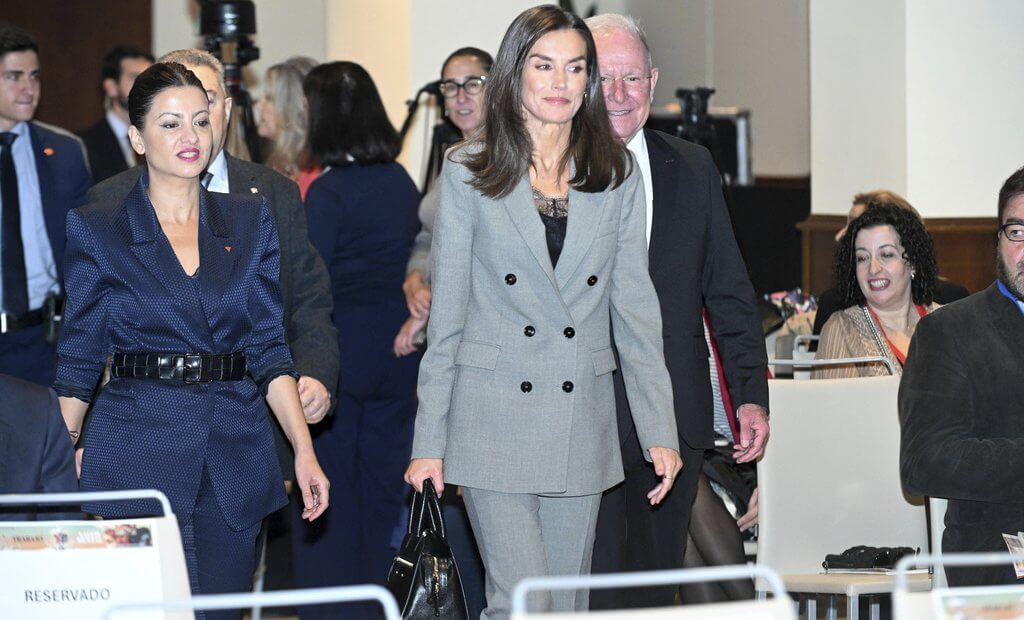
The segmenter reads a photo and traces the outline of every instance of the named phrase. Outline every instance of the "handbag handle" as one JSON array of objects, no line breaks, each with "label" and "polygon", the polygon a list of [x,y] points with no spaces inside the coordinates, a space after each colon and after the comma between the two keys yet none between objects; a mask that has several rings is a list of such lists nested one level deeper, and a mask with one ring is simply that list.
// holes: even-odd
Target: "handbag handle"
[{"label": "handbag handle", "polygon": [[444,523],[438,499],[431,480],[427,479],[423,483],[423,492],[414,492],[411,504],[408,533],[419,535],[424,531],[424,517],[429,515],[430,525],[429,530],[436,533],[442,538],[446,540]]}]

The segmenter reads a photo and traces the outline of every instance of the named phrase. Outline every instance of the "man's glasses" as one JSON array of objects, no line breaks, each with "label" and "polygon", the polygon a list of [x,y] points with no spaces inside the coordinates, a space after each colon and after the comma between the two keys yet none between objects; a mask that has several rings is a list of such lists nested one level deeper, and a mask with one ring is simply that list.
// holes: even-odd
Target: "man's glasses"
[{"label": "man's glasses", "polygon": [[999,229],[1007,240],[1012,242],[1019,243],[1024,242],[1024,224],[1018,223],[1008,223],[999,227]]},{"label": "man's glasses", "polygon": [[445,80],[440,83],[439,88],[442,95],[446,98],[456,98],[460,89],[464,89],[467,95],[474,95],[480,93],[483,89],[487,80],[487,76],[480,76],[467,78],[463,83],[459,83],[453,80]]},{"label": "man's glasses", "polygon": [[600,81],[603,88],[612,88],[616,81],[620,81],[627,90],[637,90],[647,81],[651,79],[650,75],[644,76],[628,75],[621,77],[601,76]]}]

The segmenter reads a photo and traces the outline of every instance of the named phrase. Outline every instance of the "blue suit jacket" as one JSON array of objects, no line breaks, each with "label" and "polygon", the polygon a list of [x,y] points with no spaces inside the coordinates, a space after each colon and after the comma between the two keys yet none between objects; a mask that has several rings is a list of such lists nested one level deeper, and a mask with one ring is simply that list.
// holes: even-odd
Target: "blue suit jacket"
[{"label": "blue suit jacket", "polygon": [[[66,273],[67,302],[64,326],[58,348],[57,392],[89,400],[109,352],[225,353],[244,351],[251,376],[242,381],[189,384],[168,380],[112,379],[96,397],[85,447],[81,484],[82,491],[155,488],[167,494],[179,519],[189,519],[205,467],[208,472],[223,515],[233,529],[247,528],[286,503],[280,469],[275,455],[271,424],[260,388],[278,375],[295,372],[284,336],[279,278],[280,254],[274,218],[262,198],[200,192],[199,252],[201,265],[196,279],[185,274],[161,228],[145,191],[147,178],[143,176],[122,204],[93,203],[68,214]],[[87,511],[111,517],[145,512],[137,503],[117,506],[86,507]]]},{"label": "blue suit jacket", "polygon": [[86,164],[82,145],[79,140],[70,134],[61,133],[33,121],[28,126],[34,153],[42,202],[42,208],[47,231],[58,275],[58,281],[62,281],[65,245],[65,221],[68,211],[86,203],[86,194],[93,182]]},{"label": "blue suit jacket", "polygon": [[[74,462],[73,447],[53,392],[42,386],[5,375],[0,375],[0,441],[0,494],[16,493],[71,492],[78,491]],[[0,520],[12,515],[0,513]],[[16,519],[25,515],[14,515]]]}]

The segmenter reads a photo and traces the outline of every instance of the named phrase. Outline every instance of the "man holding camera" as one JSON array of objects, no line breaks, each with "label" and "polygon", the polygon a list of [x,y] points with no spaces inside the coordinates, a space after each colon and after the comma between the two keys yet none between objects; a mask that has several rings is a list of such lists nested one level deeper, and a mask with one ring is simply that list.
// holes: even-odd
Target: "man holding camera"
[{"label": "man holding camera", "polygon": [[81,143],[68,132],[33,121],[40,96],[40,67],[37,43],[31,34],[12,24],[0,23],[0,238],[0,372],[46,386],[52,382],[55,363],[55,342],[60,315],[66,214],[71,209],[82,205],[91,182]]}]

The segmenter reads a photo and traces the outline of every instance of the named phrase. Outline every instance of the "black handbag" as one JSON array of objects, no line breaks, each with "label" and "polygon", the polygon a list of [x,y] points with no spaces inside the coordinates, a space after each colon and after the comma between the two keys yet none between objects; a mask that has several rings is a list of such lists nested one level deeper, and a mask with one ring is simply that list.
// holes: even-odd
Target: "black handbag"
[{"label": "black handbag", "polygon": [[430,480],[424,480],[422,493],[414,493],[411,506],[408,532],[392,565],[387,578],[387,586],[396,599],[403,618],[413,620],[425,620],[438,618],[454,620],[469,620],[468,608],[455,559],[447,542],[439,501]]}]

